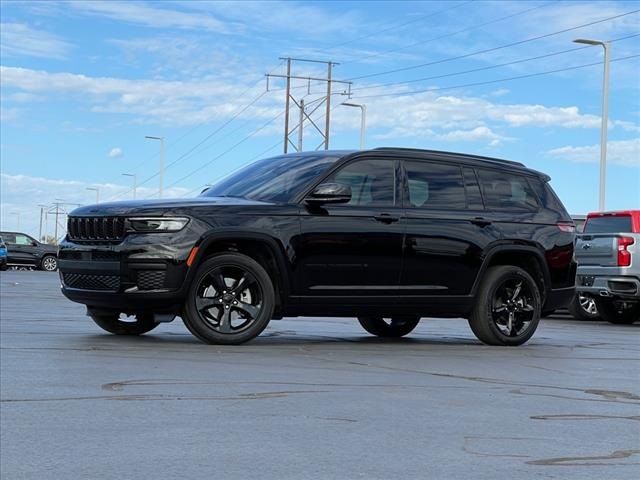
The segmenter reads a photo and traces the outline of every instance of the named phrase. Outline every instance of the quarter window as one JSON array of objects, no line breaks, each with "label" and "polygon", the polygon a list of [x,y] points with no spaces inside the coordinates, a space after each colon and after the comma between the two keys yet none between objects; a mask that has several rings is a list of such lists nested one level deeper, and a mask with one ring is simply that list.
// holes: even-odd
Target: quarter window
[{"label": "quarter window", "polygon": [[460,168],[456,166],[417,161],[405,161],[405,168],[407,176],[408,196],[408,207],[438,209],[464,209],[466,205],[464,182]]},{"label": "quarter window", "polygon": [[350,163],[329,177],[325,182],[333,182],[350,186],[352,194],[351,201],[341,205],[362,206],[393,206],[395,202],[395,162],[388,160],[362,160]]},{"label": "quarter window", "polygon": [[486,208],[496,210],[508,210],[537,211],[539,207],[537,200],[526,178],[522,176],[507,173],[499,171],[478,170],[478,174]]}]

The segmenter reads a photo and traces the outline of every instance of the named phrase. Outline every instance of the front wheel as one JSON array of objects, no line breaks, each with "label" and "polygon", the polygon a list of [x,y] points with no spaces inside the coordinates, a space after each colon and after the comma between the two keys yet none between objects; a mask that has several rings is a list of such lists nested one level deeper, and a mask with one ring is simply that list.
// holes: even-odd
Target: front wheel
[{"label": "front wheel", "polygon": [[47,255],[42,259],[41,264],[41,269],[45,271],[49,271],[52,272],[57,270],[58,266],[56,257],[52,255]]},{"label": "front wheel", "polygon": [[515,266],[495,266],[489,268],[482,281],[482,285],[477,294],[474,308],[469,319],[469,324],[476,337],[484,343],[491,345],[510,346],[522,345],[532,337],[540,320],[542,302],[538,287],[532,277],[524,270]]},{"label": "front wheel", "polygon": [[237,253],[216,255],[207,260],[200,266],[190,287],[184,307],[183,320],[188,329],[201,340],[210,344],[240,344],[248,341],[259,335],[266,327],[273,315],[275,304],[275,293],[272,281],[265,269],[257,262],[248,256]]},{"label": "front wheel", "polygon": [[358,320],[361,326],[369,333],[380,337],[393,338],[403,337],[413,331],[420,321],[420,317],[394,317],[390,318],[376,317],[358,317]]},{"label": "front wheel", "polygon": [[97,325],[107,332],[117,335],[140,335],[149,332],[158,326],[158,323],[154,322],[153,314],[141,314],[131,317],[121,317],[120,313],[115,312],[113,313],[93,313],[89,315]]},{"label": "front wheel", "polygon": [[628,325],[640,320],[640,303],[636,303],[631,305],[624,305],[623,302],[615,302],[611,300],[597,299],[596,302],[598,310],[602,318],[608,322],[613,324]]}]

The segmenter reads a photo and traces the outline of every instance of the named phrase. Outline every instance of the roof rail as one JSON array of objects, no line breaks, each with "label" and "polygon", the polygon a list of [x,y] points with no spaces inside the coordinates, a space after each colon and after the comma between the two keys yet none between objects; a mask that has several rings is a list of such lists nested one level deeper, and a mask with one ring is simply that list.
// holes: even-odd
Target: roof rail
[{"label": "roof rail", "polygon": [[515,161],[494,158],[464,153],[442,151],[413,148],[397,147],[378,147],[372,150],[385,151],[401,151],[443,155],[448,156],[456,156],[502,164],[510,165],[527,168],[523,163]]}]

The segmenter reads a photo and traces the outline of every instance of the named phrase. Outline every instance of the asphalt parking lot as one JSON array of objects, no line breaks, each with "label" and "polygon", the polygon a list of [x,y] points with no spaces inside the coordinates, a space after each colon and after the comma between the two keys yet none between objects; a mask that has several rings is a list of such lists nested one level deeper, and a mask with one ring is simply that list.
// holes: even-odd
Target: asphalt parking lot
[{"label": "asphalt parking lot", "polygon": [[543,320],[536,335],[525,347],[501,348],[480,345],[463,320],[425,319],[410,337],[396,341],[369,337],[353,319],[288,319],[273,322],[261,337],[245,346],[208,347],[191,336],[180,321],[164,325],[142,338],[122,338],[103,333],[85,316],[83,307],[65,300],[59,291],[57,275],[41,272],[1,272],[0,283],[1,475],[5,479],[78,478],[269,478],[286,479],[455,478],[494,479],[499,478],[640,479],[640,325],[616,326],[598,322],[580,322],[560,317]]}]

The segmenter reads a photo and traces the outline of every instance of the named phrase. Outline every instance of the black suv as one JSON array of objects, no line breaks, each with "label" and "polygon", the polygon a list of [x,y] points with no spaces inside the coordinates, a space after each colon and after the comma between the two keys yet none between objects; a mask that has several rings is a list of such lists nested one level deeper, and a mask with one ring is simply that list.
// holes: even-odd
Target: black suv
[{"label": "black suv", "polygon": [[57,268],[57,247],[39,242],[27,234],[16,232],[0,232],[0,236],[6,244],[7,250],[7,260],[9,265],[14,266],[19,266],[32,267],[47,271],[55,271]]},{"label": "black suv", "polygon": [[179,314],[193,334],[207,343],[236,344],[250,340],[262,332],[270,320],[290,316],[355,316],[368,333],[385,337],[400,337],[412,331],[422,317],[466,317],[479,340],[492,345],[520,345],[532,337],[542,313],[566,305],[575,294],[574,224],[547,182],[550,178],[519,163],[469,155],[411,149],[381,148],[367,151],[331,151],[293,154],[260,160],[231,175],[193,199],[115,202],[78,208],[69,215],[67,237],[60,246],[59,263],[63,293],[70,299],[87,305],[88,313],[101,328],[116,334],[142,334]]}]

